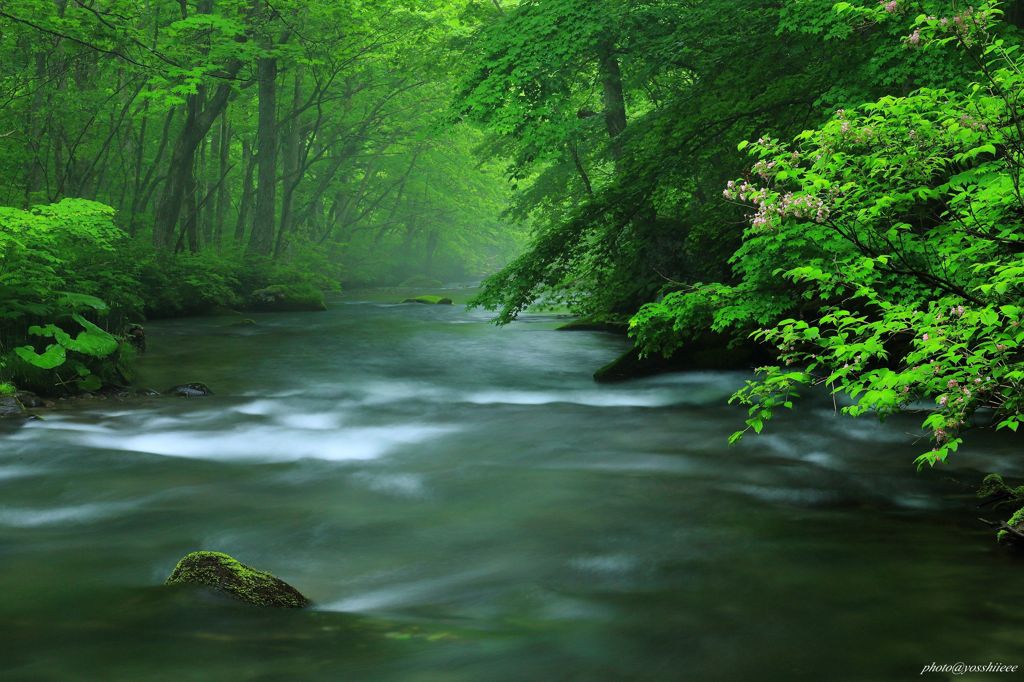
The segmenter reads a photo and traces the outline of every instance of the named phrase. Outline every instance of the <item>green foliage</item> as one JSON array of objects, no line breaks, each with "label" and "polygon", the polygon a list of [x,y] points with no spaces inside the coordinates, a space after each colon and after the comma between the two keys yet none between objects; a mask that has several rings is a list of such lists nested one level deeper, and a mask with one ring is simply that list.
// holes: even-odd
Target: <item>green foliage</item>
[{"label": "green foliage", "polygon": [[766,137],[743,147],[756,159],[749,178],[727,183],[725,199],[751,207],[750,223],[732,260],[738,281],[679,292],[645,308],[631,321],[635,336],[649,350],[673,350],[689,325],[709,322],[713,328],[756,329],[752,338],[776,348],[779,360],[733,397],[749,409],[747,428],[758,433],[779,407],[790,408],[799,388],[820,385],[853,401],[842,411],[855,416],[928,408],[923,424],[934,445],[918,459],[919,466],[940,463],[959,448],[977,410],[993,411],[998,429],[1017,430],[1024,415],[1024,364],[1023,243],[1018,235],[1024,202],[1019,186],[1024,166],[1024,140],[1017,100],[1024,87],[1024,60],[1002,36],[995,5],[984,4],[948,17],[918,16],[906,41],[909,49],[939,50],[953,46],[979,65],[978,82],[959,90],[924,88],[904,97],[885,97],[852,110],[840,110],[820,128],[801,133],[791,145]]},{"label": "green foliage", "polygon": [[[670,333],[698,328],[703,322],[689,317],[679,326],[662,313],[675,308],[686,291],[704,290],[703,311],[713,310],[712,298],[730,307],[732,316],[746,317],[746,291],[712,285],[706,292],[700,282],[734,283],[729,258],[742,241],[743,208],[720,200],[721,186],[748,163],[735,144],[762,133],[785,139],[822,120],[834,106],[846,106],[925,85],[955,86],[968,83],[967,61],[906,49],[896,37],[909,20],[903,9],[874,23],[832,11],[832,0],[768,4],[751,0],[702,2],[545,0],[521,3],[478,33],[458,104],[465,118],[483,125],[490,135],[486,150],[509,161],[509,175],[520,191],[511,214],[531,220],[536,230],[529,250],[489,281],[477,304],[498,311],[498,322],[508,322],[534,302],[567,306],[579,314],[597,319],[626,320],[642,305],[668,295],[663,311],[643,313],[667,330],[648,346],[668,351],[680,343]],[[761,297],[756,310],[766,320],[789,305],[785,286],[779,286],[779,298]],[[624,123],[613,125],[618,104],[625,110]],[[934,2],[934,8],[950,7],[951,2]],[[878,3],[864,3],[865,12]]]}]

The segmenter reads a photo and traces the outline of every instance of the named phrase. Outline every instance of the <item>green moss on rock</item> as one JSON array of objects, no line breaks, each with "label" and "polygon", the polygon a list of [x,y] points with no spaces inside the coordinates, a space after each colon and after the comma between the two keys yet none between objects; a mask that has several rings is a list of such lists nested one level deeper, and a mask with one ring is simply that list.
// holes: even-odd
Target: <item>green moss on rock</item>
[{"label": "green moss on rock", "polygon": [[327,310],[322,291],[309,284],[278,284],[254,291],[250,298],[250,309],[267,312],[288,312],[321,311]]},{"label": "green moss on rock", "polygon": [[404,299],[403,303],[413,303],[435,305],[453,305],[452,299],[445,297],[434,295],[424,295],[416,297]]},{"label": "green moss on rock", "polygon": [[227,554],[210,551],[197,551],[189,554],[180,560],[166,581],[166,585],[188,584],[205,586],[223,592],[244,602],[258,606],[284,608],[301,608],[311,605],[310,601],[293,587],[271,574],[248,567]]},{"label": "green moss on rock", "polygon": [[1024,501],[1024,486],[1011,487],[1006,483],[1001,475],[996,473],[985,476],[977,493],[978,497],[983,499],[994,498],[1001,503],[1008,502],[1020,502]]}]

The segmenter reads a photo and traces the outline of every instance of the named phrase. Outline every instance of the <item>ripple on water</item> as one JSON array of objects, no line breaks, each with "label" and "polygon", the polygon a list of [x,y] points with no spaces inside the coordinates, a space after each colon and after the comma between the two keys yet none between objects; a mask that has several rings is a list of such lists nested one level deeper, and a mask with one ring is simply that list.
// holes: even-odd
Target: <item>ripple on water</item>
[{"label": "ripple on water", "polygon": [[120,515],[141,505],[140,501],[126,502],[92,503],[43,509],[13,508],[0,508],[0,525],[10,527],[31,528],[62,524],[84,524]]},{"label": "ripple on water", "polygon": [[175,430],[160,432],[105,434],[86,434],[78,441],[93,448],[132,451],[167,456],[219,460],[266,461],[293,461],[306,458],[336,461],[354,461],[375,459],[401,446],[426,442],[452,432],[455,428],[416,424],[404,424],[384,427],[362,427],[333,430],[307,430],[266,425],[244,426],[222,431],[185,431]]},{"label": "ripple on water", "polygon": [[352,477],[358,483],[373,491],[403,498],[422,498],[427,496],[427,490],[422,476],[411,474],[388,474],[365,472],[359,472]]}]

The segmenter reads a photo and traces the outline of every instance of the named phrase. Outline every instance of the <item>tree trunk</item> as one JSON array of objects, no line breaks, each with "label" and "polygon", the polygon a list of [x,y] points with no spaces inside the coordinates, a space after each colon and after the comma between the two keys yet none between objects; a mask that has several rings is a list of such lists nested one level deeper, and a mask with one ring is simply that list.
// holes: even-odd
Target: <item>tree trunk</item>
[{"label": "tree trunk", "polygon": [[[284,182],[279,231],[275,245],[274,252],[275,257],[280,256],[284,248],[287,236],[292,228],[294,195],[302,179],[302,173],[300,167],[300,122],[297,116],[292,116],[284,137],[284,166],[283,170]],[[293,106],[298,107],[301,99],[301,71],[296,67],[293,97]]]},{"label": "tree trunk", "polygon": [[248,252],[261,255],[270,255],[274,245],[274,231],[276,219],[276,184],[278,132],[277,126],[276,93],[277,62],[274,57],[260,58],[258,65],[259,98],[258,109],[257,150],[258,170],[256,204],[252,232],[248,246]]},{"label": "tree trunk", "polygon": [[602,42],[598,47],[598,53],[603,94],[604,114],[606,129],[610,139],[610,148],[613,159],[617,162],[621,157],[621,145],[618,139],[627,126],[627,117],[620,66],[615,51],[614,43],[610,40]]},{"label": "tree trunk", "polygon": [[[167,177],[156,212],[153,237],[154,245],[159,249],[166,249],[174,246],[174,235],[183,204],[187,199],[186,190],[193,172],[197,148],[216,120],[225,109],[231,92],[230,82],[225,82],[220,85],[212,98],[202,107],[202,94],[188,96],[187,113],[183,128],[175,144],[169,165]],[[237,74],[240,64],[233,70]]]},{"label": "tree trunk", "polygon": [[242,191],[239,206],[239,211],[234,234],[234,241],[239,244],[244,240],[253,198],[253,178],[256,160],[249,140],[243,138],[242,151],[244,170],[242,181]]},{"label": "tree trunk", "polygon": [[224,223],[226,218],[230,195],[227,188],[227,175],[229,171],[231,130],[227,116],[227,112],[221,117],[220,142],[218,153],[218,171],[221,179],[216,190],[215,204],[213,213],[214,219],[213,240],[218,247],[222,244]]}]

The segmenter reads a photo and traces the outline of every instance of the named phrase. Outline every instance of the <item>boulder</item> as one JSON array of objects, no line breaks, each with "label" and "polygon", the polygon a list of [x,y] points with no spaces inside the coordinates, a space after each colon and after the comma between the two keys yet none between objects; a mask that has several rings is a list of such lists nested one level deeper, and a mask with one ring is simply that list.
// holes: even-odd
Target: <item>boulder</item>
[{"label": "boulder", "polygon": [[271,574],[246,566],[227,554],[210,551],[199,551],[190,553],[181,559],[165,582],[168,585],[186,584],[204,586],[226,594],[247,603],[258,606],[282,608],[302,608],[310,605],[311,601],[293,587]]},{"label": "boulder", "polygon": [[0,418],[7,417],[20,417],[25,415],[25,408],[15,395],[4,395],[0,397]]},{"label": "boulder", "polygon": [[26,408],[33,409],[47,407],[47,403],[37,395],[29,391],[18,391],[15,395],[19,402]]},{"label": "boulder", "polygon": [[445,297],[433,295],[425,295],[403,300],[403,303],[412,303],[434,305],[453,305],[452,299]]},{"label": "boulder", "polygon": [[280,284],[253,291],[250,298],[250,309],[265,312],[288,312],[321,311],[327,310],[322,291],[309,284]]},{"label": "boulder", "polygon": [[133,323],[127,326],[124,335],[127,342],[139,352],[146,352],[146,335],[144,327],[141,324]]},{"label": "boulder", "polygon": [[184,397],[201,397],[213,395],[212,390],[204,384],[200,383],[188,383],[172,387],[163,392],[166,395]]}]

